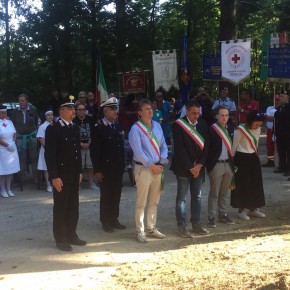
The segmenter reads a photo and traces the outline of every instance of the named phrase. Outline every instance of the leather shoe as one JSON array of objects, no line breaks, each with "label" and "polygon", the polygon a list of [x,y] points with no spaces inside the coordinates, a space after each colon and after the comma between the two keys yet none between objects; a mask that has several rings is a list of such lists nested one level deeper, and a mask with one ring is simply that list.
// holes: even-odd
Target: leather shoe
[{"label": "leather shoe", "polygon": [[114,232],[114,230],[112,226],[110,225],[103,225],[103,230],[106,232],[110,233]]},{"label": "leather shoe", "polygon": [[288,171],[287,171],[282,175],[286,176],[290,176],[290,172]]},{"label": "leather shoe", "polygon": [[126,229],[126,226],[121,224],[120,223],[118,220],[114,222],[111,224],[112,229],[113,228],[122,230]]},{"label": "leather shoe", "polygon": [[272,172],[277,173],[284,173],[285,171],[286,170],[277,169]]},{"label": "leather shoe", "polygon": [[63,251],[70,252],[74,249],[67,243],[56,243],[56,247],[60,250]]},{"label": "leather shoe", "polygon": [[78,238],[76,238],[74,239],[69,241],[69,244],[79,246],[83,246],[87,244],[87,242]]}]

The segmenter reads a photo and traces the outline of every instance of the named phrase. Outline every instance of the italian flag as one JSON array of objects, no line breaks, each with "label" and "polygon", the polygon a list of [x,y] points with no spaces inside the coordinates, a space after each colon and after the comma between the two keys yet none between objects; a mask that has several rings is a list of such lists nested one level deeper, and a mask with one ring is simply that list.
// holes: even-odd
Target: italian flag
[{"label": "italian flag", "polygon": [[103,72],[102,66],[99,55],[97,58],[96,78],[96,89],[97,103],[99,107],[100,105],[100,104],[108,99],[108,94],[106,85]]}]

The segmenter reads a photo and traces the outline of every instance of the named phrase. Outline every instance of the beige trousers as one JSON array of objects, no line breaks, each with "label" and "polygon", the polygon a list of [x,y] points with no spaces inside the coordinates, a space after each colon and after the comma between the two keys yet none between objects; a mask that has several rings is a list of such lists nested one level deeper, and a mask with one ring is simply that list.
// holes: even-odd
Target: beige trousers
[{"label": "beige trousers", "polygon": [[161,184],[161,174],[155,175],[152,172],[149,168],[145,168],[144,166],[135,164],[135,178],[137,190],[137,198],[136,202],[135,215],[136,231],[141,232],[145,230],[144,223],[144,213],[148,197],[147,216],[147,229],[154,229],[156,225],[157,213],[157,207],[159,203],[160,198]]}]

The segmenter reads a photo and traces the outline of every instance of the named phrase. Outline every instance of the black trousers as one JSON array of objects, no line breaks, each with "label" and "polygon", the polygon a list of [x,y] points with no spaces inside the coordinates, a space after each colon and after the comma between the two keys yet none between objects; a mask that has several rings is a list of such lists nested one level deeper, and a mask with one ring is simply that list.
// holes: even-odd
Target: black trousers
[{"label": "black trousers", "polygon": [[276,142],[279,159],[279,165],[280,169],[286,171],[290,171],[290,136],[282,136],[277,134],[276,138]]},{"label": "black trousers", "polygon": [[53,195],[54,202],[53,211],[53,230],[55,241],[58,243],[65,243],[77,237],[76,230],[79,217],[79,182],[77,181],[73,183],[66,184],[65,181],[61,192],[57,192],[54,188]]},{"label": "black trousers", "polygon": [[100,220],[103,225],[111,225],[114,221],[118,220],[119,214],[119,207],[121,195],[122,182],[123,172],[112,172],[112,173],[104,175],[104,179],[100,184],[100,191],[101,195],[100,200]]}]

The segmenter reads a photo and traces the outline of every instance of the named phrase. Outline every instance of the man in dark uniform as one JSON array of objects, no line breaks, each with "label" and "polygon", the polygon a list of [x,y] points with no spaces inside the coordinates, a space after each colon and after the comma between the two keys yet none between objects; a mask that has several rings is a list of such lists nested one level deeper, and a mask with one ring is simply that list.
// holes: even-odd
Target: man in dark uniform
[{"label": "man in dark uniform", "polygon": [[59,111],[60,118],[55,124],[47,127],[45,139],[46,141],[45,158],[49,176],[53,185],[53,197],[54,201],[53,214],[53,231],[57,249],[64,251],[72,251],[71,245],[83,246],[87,243],[79,238],[76,231],[79,215],[79,184],[82,178],[81,169],[80,134],[78,126],[73,125],[72,121],[75,116],[74,103],[65,103],[60,106]]},{"label": "man in dark uniform", "polygon": [[118,219],[119,215],[119,206],[121,194],[122,180],[125,164],[124,146],[123,137],[119,124],[117,121],[118,115],[117,111],[118,105],[117,99],[113,97],[101,104],[101,108],[104,116],[100,123],[95,125],[92,131],[91,140],[91,157],[95,174],[100,186],[100,191],[101,195],[100,202],[100,218],[104,231],[113,233],[114,229],[126,229],[124,225],[120,224]]},{"label": "man in dark uniform", "polygon": [[279,168],[273,172],[277,173],[282,173],[286,176],[290,176],[290,111],[289,96],[286,92],[279,94],[280,102],[280,106],[278,106],[276,111],[274,115],[275,125],[275,130],[274,128],[276,139],[276,144],[279,157]]}]

